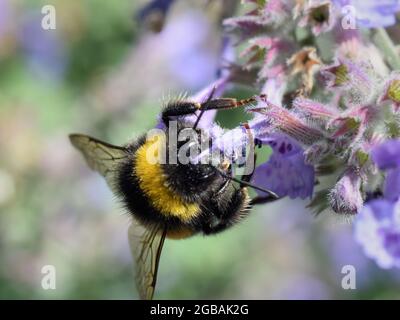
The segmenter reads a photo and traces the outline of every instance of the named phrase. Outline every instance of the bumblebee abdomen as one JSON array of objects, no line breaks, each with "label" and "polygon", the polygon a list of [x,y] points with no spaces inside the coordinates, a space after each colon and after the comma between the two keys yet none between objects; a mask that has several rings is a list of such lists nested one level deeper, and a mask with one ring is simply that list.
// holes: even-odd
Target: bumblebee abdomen
[{"label": "bumblebee abdomen", "polygon": [[194,202],[191,203],[184,200],[181,195],[175,192],[171,189],[167,180],[167,177],[162,168],[162,164],[148,159],[153,155],[151,153],[163,152],[163,148],[165,148],[165,136],[161,135],[157,135],[140,146],[136,152],[133,167],[134,172],[138,179],[140,189],[144,192],[153,206],[162,214],[168,217],[170,216],[178,218],[184,222],[189,222],[199,215],[201,211],[199,205]]}]

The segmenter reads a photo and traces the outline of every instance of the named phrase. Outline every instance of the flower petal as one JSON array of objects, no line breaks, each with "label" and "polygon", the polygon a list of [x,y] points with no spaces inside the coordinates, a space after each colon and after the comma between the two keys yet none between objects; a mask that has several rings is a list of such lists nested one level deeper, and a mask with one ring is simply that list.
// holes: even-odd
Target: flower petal
[{"label": "flower petal", "polygon": [[389,200],[396,201],[399,199],[400,193],[400,168],[397,168],[393,169],[389,169],[385,180],[384,193],[384,197]]},{"label": "flower petal", "polygon": [[373,148],[371,154],[373,160],[379,168],[384,170],[386,169],[395,168],[400,165],[400,140],[394,139],[385,142]]},{"label": "flower petal", "polygon": [[370,201],[359,213],[356,217],[354,226],[355,238],[358,243],[362,246],[366,255],[375,260],[378,265],[383,268],[400,267],[400,219],[396,218],[399,213],[400,207],[398,202],[396,203],[383,199]]},{"label": "flower petal", "polygon": [[[314,170],[313,166],[305,164],[303,150],[298,143],[289,137],[282,135],[275,134],[269,138],[262,141],[271,146],[273,153],[267,162],[258,166],[255,170],[253,178],[253,182],[257,185],[272,191],[281,197],[288,196],[291,198],[300,198],[304,199],[312,196],[314,185]],[[263,196],[266,194],[260,191],[259,196]]]}]

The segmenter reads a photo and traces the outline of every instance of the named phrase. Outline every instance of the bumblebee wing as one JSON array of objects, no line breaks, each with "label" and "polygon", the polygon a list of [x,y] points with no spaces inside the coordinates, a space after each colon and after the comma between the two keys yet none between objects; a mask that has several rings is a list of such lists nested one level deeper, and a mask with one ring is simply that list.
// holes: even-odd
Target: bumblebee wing
[{"label": "bumblebee wing", "polygon": [[160,257],[167,231],[166,227],[159,225],[155,225],[147,229],[140,225],[137,221],[133,220],[128,230],[128,234],[132,255],[135,261],[136,266],[135,275],[136,285],[141,299],[152,300],[155,288]]},{"label": "bumblebee wing", "polygon": [[86,135],[78,134],[71,134],[69,137],[72,144],[75,147],[81,152],[90,168],[98,172],[105,177],[108,183],[112,187],[113,185],[113,180],[119,163],[128,157],[128,152],[126,148],[112,145]]}]

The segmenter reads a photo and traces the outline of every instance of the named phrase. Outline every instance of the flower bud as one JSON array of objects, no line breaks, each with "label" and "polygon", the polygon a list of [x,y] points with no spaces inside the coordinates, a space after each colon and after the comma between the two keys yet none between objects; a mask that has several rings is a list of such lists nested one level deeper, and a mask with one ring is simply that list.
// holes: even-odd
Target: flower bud
[{"label": "flower bud", "polygon": [[361,177],[357,173],[350,169],[342,176],[331,191],[329,195],[329,199],[331,207],[336,213],[345,214],[356,214],[362,208],[363,204],[363,200],[360,189],[361,185]]}]

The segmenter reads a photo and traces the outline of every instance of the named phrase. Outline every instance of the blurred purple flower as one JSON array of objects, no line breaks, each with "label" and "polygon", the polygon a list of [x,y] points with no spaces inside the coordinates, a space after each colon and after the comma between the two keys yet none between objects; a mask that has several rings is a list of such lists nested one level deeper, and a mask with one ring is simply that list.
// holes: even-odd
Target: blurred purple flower
[{"label": "blurred purple flower", "polygon": [[33,14],[28,16],[24,22],[20,36],[21,45],[30,69],[34,74],[39,76],[50,77],[52,80],[61,78],[64,74],[66,66],[66,55],[64,51],[63,44],[56,30],[44,30],[41,26],[41,15]]},{"label": "blurred purple flower", "polygon": [[398,201],[400,194],[400,140],[392,139],[394,140],[389,140],[377,146],[372,149],[371,154],[373,160],[380,170],[386,170],[386,177],[384,187],[384,197],[389,200],[394,201]]},{"label": "blurred purple flower", "polygon": [[362,245],[367,256],[375,260],[381,268],[400,267],[400,203],[399,199],[400,193],[400,168],[399,164],[400,154],[400,140],[390,140],[373,148],[371,154],[373,160],[380,169],[387,171],[384,189],[384,198],[373,200],[367,203],[357,216],[355,223],[355,239]]},{"label": "blurred purple flower", "polygon": [[373,160],[379,169],[383,170],[396,168],[400,166],[400,140],[393,139],[379,145],[373,148],[371,154]]},{"label": "blurred purple flower", "polygon": [[220,61],[219,53],[217,49],[219,42],[215,41],[213,48],[213,39],[210,23],[204,15],[196,11],[188,12],[181,16],[175,18],[172,22],[167,24],[161,34],[162,52],[168,60],[168,67],[179,82],[181,82],[183,87],[192,90],[198,90],[215,79],[218,69]]},{"label": "blurred purple flower", "polygon": [[335,228],[327,228],[324,233],[325,236],[323,237],[322,242],[324,252],[329,255],[330,266],[330,270],[335,277],[340,274],[343,267],[347,265],[351,265],[355,267],[357,271],[357,288],[365,287],[374,281],[372,274],[373,269],[371,268],[373,265],[363,252],[362,248],[355,242],[351,226],[347,224],[336,225]]},{"label": "blurred purple flower", "polygon": [[384,187],[384,197],[389,200],[393,201],[397,201],[399,199],[400,193],[400,168],[395,168],[397,169],[388,169],[386,177]]},{"label": "blurred purple flower", "polygon": [[355,7],[355,13],[358,24],[363,27],[368,28],[386,27],[396,24],[396,13],[400,11],[400,0],[333,0],[334,4],[340,9],[348,5]]},{"label": "blurred purple flower", "polygon": [[[273,152],[269,159],[266,163],[262,164],[255,169],[253,181],[256,185],[265,188],[274,192],[281,197],[288,196],[291,198],[295,198],[299,197],[303,199],[312,196],[314,187],[314,170],[313,166],[306,164],[303,149],[295,140],[282,134],[271,134],[269,137],[260,139],[263,144],[267,144],[271,146]],[[258,192],[262,195],[264,193]]]},{"label": "blurred purple flower", "polygon": [[41,26],[41,15],[34,13],[32,13],[27,15],[22,27],[20,37],[21,45],[28,65],[31,71],[36,75],[58,79],[63,76],[66,66],[66,54],[63,47],[63,43],[56,30],[44,30]]},{"label": "blurred purple flower", "polygon": [[6,33],[10,23],[11,13],[11,8],[8,0],[0,0],[0,38]]},{"label": "blurred purple flower", "polygon": [[283,282],[277,290],[273,297],[274,299],[295,300],[326,300],[331,298],[331,293],[327,285],[320,279],[314,276],[309,275],[304,273],[293,273],[295,274],[288,277],[284,277]]},{"label": "blurred purple flower", "polygon": [[357,242],[361,244],[366,255],[376,261],[379,266],[383,268],[400,267],[400,202],[394,202],[384,199],[378,199],[372,201],[365,205],[363,209],[359,213],[355,222],[355,238]]}]

